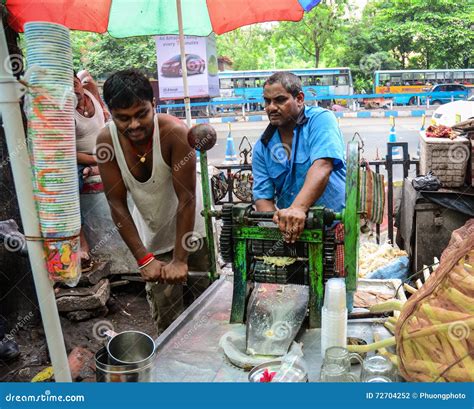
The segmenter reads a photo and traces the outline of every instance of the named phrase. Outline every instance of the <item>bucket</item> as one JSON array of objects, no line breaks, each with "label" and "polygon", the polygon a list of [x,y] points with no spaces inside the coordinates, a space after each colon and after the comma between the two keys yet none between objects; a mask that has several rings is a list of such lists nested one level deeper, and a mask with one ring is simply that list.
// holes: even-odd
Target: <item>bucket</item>
[{"label": "bucket", "polygon": [[151,382],[152,369],[154,364],[155,352],[155,345],[153,339],[146,334],[136,331],[125,331],[114,336],[110,339],[106,347],[101,348],[95,355],[96,373],[96,382]]},{"label": "bucket", "polygon": [[145,365],[133,364],[109,364],[110,357],[105,346],[95,354],[96,374],[96,381],[99,382],[146,382],[151,382],[151,373],[153,365],[153,359]]}]

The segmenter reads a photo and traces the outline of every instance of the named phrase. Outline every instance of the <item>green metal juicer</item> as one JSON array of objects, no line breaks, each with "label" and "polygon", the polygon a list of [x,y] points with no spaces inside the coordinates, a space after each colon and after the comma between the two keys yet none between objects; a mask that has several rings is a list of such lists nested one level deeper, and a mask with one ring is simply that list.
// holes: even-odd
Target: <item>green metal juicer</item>
[{"label": "green metal juicer", "polygon": [[[276,224],[271,224],[274,212],[256,212],[250,204],[225,204],[220,211],[208,211],[209,216],[222,219],[223,224],[220,239],[220,250],[224,261],[232,263],[234,273],[232,306],[230,322],[235,323],[243,323],[245,319],[247,297],[256,283],[294,284],[309,286],[309,328],[321,327],[321,312],[324,296],[324,284],[326,280],[344,274],[335,270],[336,242],[332,226],[337,222],[344,223],[344,265],[348,303],[352,306],[352,297],[356,289],[358,265],[359,217],[359,205],[360,180],[359,171],[359,144],[353,140],[347,147],[346,199],[345,208],[340,214],[323,207],[312,207],[308,213],[304,230],[295,244],[285,243],[282,235]],[[269,265],[265,257],[288,257],[292,264],[286,265]]]},{"label": "green metal juicer", "polygon": [[[212,217],[222,219],[223,223],[220,239],[220,250],[224,261],[232,263],[234,272],[232,305],[230,321],[234,323],[244,323],[246,314],[246,302],[252,288],[258,287],[260,283],[267,283],[303,285],[309,287],[309,328],[321,327],[321,310],[324,298],[324,284],[327,279],[342,275],[335,269],[336,245],[334,233],[331,227],[338,221],[344,223],[344,271],[348,296],[348,305],[352,306],[352,297],[356,289],[358,271],[360,180],[360,148],[358,142],[353,140],[347,146],[346,198],[345,208],[341,213],[337,213],[328,208],[318,207],[311,208],[307,216],[304,230],[295,244],[286,244],[277,226],[271,224],[273,212],[256,212],[250,204],[227,204],[219,211],[212,210],[211,205],[206,151],[213,147],[217,139],[216,131],[209,124],[199,124],[189,130],[188,139],[190,145],[200,151],[201,174],[204,203],[203,215],[206,223],[207,242],[211,259],[210,279],[216,279],[215,256]],[[264,257],[288,257],[294,260],[290,265],[270,266],[265,262]]]}]

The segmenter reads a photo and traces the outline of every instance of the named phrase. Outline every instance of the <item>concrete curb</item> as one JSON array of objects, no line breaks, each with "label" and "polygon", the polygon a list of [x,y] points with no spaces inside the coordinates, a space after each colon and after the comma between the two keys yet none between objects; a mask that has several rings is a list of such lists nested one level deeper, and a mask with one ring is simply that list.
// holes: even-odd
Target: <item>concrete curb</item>
[{"label": "concrete curb", "polygon": [[[387,118],[391,116],[396,117],[422,117],[423,115],[430,116],[433,114],[434,110],[418,110],[393,110],[371,111],[347,112],[333,112],[337,118]],[[245,117],[239,116],[234,116],[214,118],[202,118],[192,119],[192,124],[197,124],[208,123],[213,124],[218,123],[241,122],[253,122],[268,121],[267,115],[249,115]]]}]

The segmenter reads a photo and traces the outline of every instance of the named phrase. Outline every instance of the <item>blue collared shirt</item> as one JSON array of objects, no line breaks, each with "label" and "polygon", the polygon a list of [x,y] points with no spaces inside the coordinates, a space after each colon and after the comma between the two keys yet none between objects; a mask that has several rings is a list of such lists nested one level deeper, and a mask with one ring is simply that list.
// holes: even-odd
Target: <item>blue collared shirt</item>
[{"label": "blue collared shirt", "polygon": [[270,124],[255,145],[252,160],[252,168],[254,180],[253,187],[253,195],[254,201],[261,199],[275,200],[277,208],[281,209],[290,207],[296,197],[302,188],[308,171],[314,161],[318,159],[329,158],[333,160],[333,168],[326,188],[321,196],[314,205],[324,206],[336,211],[341,211],[345,204],[345,183],[346,173],[345,150],[343,138],[335,117],[330,111],[319,107],[305,107],[299,116],[294,132],[291,151],[291,156],[289,160],[277,128]]}]

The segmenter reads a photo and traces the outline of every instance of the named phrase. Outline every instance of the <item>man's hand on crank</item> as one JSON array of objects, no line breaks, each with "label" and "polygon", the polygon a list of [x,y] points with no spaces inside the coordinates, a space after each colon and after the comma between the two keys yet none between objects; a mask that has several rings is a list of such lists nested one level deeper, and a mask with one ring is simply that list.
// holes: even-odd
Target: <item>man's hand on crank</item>
[{"label": "man's hand on crank", "polygon": [[164,280],[168,283],[173,284],[181,284],[186,283],[187,279],[188,270],[188,266],[186,262],[175,260],[166,265],[162,269],[162,276]]},{"label": "man's hand on crank", "polygon": [[151,263],[140,269],[140,273],[144,280],[148,282],[159,282],[163,280],[163,263],[155,259],[151,262]]},{"label": "man's hand on crank", "polygon": [[303,232],[306,218],[306,214],[304,210],[300,208],[294,207],[289,207],[289,208],[276,211],[273,218],[274,223],[278,224],[280,230],[284,236],[286,243],[294,243],[298,239],[302,232]]}]

